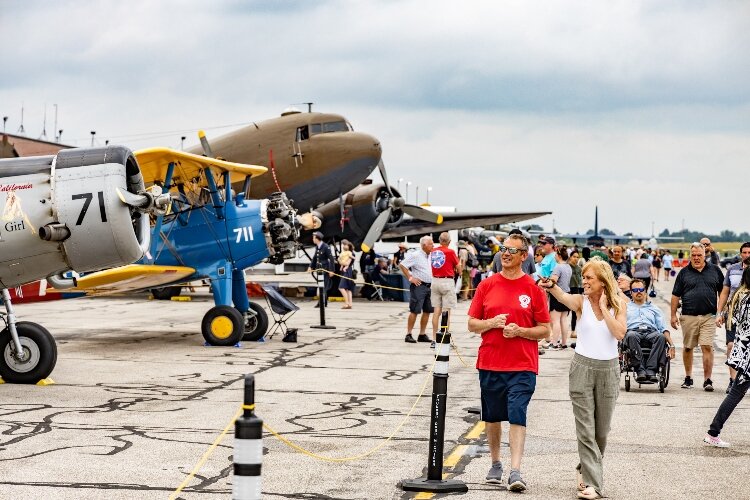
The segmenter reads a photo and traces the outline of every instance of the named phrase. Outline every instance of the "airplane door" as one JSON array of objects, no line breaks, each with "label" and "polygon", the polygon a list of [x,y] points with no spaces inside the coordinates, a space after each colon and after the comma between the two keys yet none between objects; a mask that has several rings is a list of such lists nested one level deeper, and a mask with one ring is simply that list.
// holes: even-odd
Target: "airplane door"
[{"label": "airplane door", "polygon": [[296,128],[295,140],[292,145],[292,153],[291,155],[294,160],[295,166],[298,168],[304,164],[304,149],[310,136],[309,125],[304,125]]}]

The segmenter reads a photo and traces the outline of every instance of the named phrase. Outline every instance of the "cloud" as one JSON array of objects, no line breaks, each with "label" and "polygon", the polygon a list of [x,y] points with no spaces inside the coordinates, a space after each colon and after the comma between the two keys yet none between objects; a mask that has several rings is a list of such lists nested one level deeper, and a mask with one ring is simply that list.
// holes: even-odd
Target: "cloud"
[{"label": "cloud", "polygon": [[[289,104],[313,100],[317,109],[344,113],[356,127],[380,137],[392,176],[416,178],[437,172],[432,196],[465,209],[523,208],[554,209],[559,228],[574,220],[585,231],[593,202],[616,218],[606,224],[616,229],[645,223],[621,208],[622,185],[647,195],[647,209],[673,227],[683,214],[691,227],[744,229],[742,218],[715,209],[742,195],[736,183],[723,184],[745,166],[750,125],[750,60],[745,55],[750,39],[746,26],[750,5],[744,2],[615,1],[481,2],[362,1],[218,1],[43,2],[6,0],[0,26],[6,72],[0,80],[0,113],[10,116],[8,130],[14,132],[20,122],[20,106],[25,105],[25,126],[31,136],[39,135],[46,102],[48,135],[52,136],[52,104],[57,104],[64,141],[87,146],[93,129],[98,139],[115,138],[137,148],[155,145],[178,146],[181,134],[196,143],[191,129],[262,120],[276,115]],[[146,138],[134,134],[164,131]]]}]

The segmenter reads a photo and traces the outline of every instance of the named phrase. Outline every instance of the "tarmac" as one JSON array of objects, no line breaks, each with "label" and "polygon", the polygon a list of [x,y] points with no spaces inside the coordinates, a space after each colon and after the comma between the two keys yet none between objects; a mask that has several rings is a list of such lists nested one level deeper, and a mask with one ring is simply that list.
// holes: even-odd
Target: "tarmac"
[{"label": "tarmac", "polygon": [[[460,302],[450,325],[457,349],[451,352],[444,473],[468,484],[469,493],[446,495],[402,492],[397,482],[423,476],[427,465],[433,354],[428,344],[405,344],[404,340],[407,303],[355,301],[353,310],[344,310],[334,301],[326,311],[331,330],[312,329],[320,315],[310,299],[297,299],[301,309],[288,323],[300,329],[298,344],[282,343],[280,334],[263,343],[244,343],[239,347],[204,347],[199,322],[213,301],[206,292],[196,292],[188,302],[148,300],[145,294],[108,298],[84,298],[16,306],[18,319],[40,322],[57,337],[59,353],[52,386],[0,385],[0,498],[29,499],[169,498],[203,458],[207,459],[176,498],[230,498],[232,485],[232,427],[209,456],[205,456],[242,404],[243,375],[255,373],[257,414],[265,423],[308,452],[331,458],[355,457],[381,447],[365,457],[339,462],[319,460],[289,447],[265,432],[262,477],[264,498],[329,499],[490,498],[575,499],[576,438],[566,375],[573,350],[549,351],[541,358],[537,389],[530,406],[523,472],[529,489],[521,495],[483,481],[490,463],[479,417],[466,411],[479,405],[478,375],[473,367],[479,338],[466,330],[468,302]],[[671,381],[663,395],[652,385],[620,392],[605,459],[605,492],[613,499],[644,499],[750,498],[750,485],[745,478],[750,458],[750,399],[739,404],[721,436],[734,445],[728,449],[707,448],[701,441],[715,412],[722,401],[728,377],[722,349],[715,357],[715,393],[702,391],[701,353],[696,353],[695,389],[680,389],[684,372],[679,355],[681,335],[677,333],[678,360],[672,361]],[[666,311],[672,283],[659,281],[657,303]],[[717,329],[716,344],[723,349],[723,330]],[[503,453],[507,475],[509,454],[504,444]]]}]

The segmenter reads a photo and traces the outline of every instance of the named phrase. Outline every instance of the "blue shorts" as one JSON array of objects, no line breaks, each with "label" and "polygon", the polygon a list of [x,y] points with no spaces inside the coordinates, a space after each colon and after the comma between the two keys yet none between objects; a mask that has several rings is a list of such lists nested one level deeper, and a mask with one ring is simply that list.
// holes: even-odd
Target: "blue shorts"
[{"label": "blue shorts", "polygon": [[482,407],[481,412],[481,420],[492,423],[506,421],[511,424],[526,426],[527,408],[535,389],[536,381],[536,374],[530,371],[508,372],[489,371],[479,369],[479,375]]},{"label": "blue shorts", "polygon": [[733,343],[735,342],[736,336],[736,329],[734,324],[732,328],[733,329],[726,329],[726,344]]}]

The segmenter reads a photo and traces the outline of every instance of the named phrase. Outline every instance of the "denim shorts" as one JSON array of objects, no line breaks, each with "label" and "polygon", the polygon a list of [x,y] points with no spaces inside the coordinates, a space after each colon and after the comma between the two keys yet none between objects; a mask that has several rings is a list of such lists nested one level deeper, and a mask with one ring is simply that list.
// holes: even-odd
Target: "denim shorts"
[{"label": "denim shorts", "polygon": [[511,424],[526,426],[527,411],[528,405],[535,390],[536,380],[536,374],[529,371],[506,372],[483,370],[479,369],[479,375],[481,394],[481,420],[492,423],[506,421]]}]

